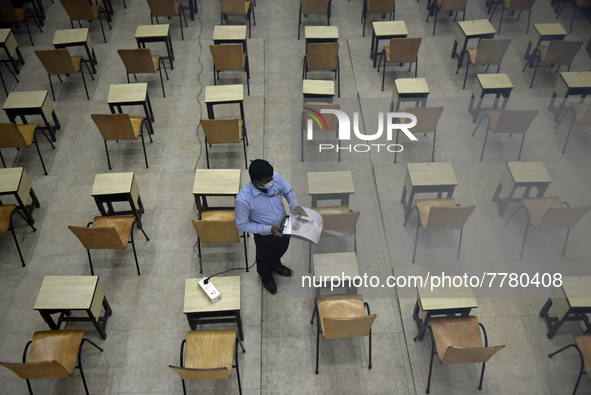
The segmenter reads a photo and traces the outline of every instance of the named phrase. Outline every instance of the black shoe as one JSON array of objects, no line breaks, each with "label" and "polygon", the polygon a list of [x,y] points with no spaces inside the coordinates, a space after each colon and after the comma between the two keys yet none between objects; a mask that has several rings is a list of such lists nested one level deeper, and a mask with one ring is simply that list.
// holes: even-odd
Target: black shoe
[{"label": "black shoe", "polygon": [[276,294],[277,290],[277,287],[273,277],[271,276],[273,275],[269,275],[269,277],[265,278],[263,278],[263,284],[266,289],[272,294]]},{"label": "black shoe", "polygon": [[285,266],[281,264],[278,265],[273,267],[273,270],[277,273],[282,276],[289,277],[291,277],[293,273],[292,270]]}]

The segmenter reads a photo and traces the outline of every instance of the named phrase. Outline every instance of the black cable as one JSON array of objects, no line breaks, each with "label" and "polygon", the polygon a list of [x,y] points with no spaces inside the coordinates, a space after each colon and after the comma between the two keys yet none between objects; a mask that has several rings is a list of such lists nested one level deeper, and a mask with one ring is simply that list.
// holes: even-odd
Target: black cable
[{"label": "black cable", "polygon": [[[234,268],[230,269],[217,273],[205,278],[204,280],[204,284],[208,284],[209,280],[210,279],[215,276],[229,272],[235,270],[246,270],[243,268]],[[252,265],[247,268],[250,269],[257,263],[256,259],[255,261]]]}]

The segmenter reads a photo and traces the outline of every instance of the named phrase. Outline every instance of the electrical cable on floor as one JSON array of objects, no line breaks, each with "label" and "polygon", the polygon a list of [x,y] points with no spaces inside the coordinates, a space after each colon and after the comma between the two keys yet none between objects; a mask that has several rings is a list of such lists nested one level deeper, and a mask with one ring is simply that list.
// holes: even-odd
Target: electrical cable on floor
[{"label": "electrical cable on floor", "polygon": [[[198,44],[199,48],[198,65],[199,63],[199,71],[197,75],[197,79],[199,87],[196,97],[198,108],[199,120],[195,130],[197,139],[198,139],[200,151],[199,150],[199,155],[195,164],[194,171],[196,171],[198,167],[198,164],[201,158],[203,149],[203,145],[199,133],[200,122],[202,114],[202,105],[199,96],[203,90],[203,85],[200,77],[203,71],[203,65],[201,60],[202,52],[202,46],[200,40],[202,32],[203,26],[201,18],[202,13],[197,12],[199,25],[198,35],[196,40]],[[193,246],[193,250],[199,259],[201,259],[196,249],[197,245],[197,240]],[[203,8],[201,4],[201,0],[197,0],[198,7],[201,7],[203,13]],[[197,207],[194,201],[193,206],[194,211],[197,212]]]}]

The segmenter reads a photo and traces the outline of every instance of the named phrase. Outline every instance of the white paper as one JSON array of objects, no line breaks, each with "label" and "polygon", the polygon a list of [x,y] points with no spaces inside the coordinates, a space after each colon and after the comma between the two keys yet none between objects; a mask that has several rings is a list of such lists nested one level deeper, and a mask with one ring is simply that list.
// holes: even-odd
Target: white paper
[{"label": "white paper", "polygon": [[297,215],[293,212],[290,213],[284,225],[283,234],[317,244],[322,232],[323,226],[323,218],[319,213],[309,208],[302,207],[306,214],[307,218],[304,220],[299,219]]}]

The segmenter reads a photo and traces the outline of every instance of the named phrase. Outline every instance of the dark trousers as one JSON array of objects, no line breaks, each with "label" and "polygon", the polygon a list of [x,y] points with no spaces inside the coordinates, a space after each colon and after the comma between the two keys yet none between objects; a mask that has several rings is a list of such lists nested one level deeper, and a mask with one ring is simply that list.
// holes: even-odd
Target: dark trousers
[{"label": "dark trousers", "polygon": [[288,248],[290,239],[282,237],[276,237],[272,235],[262,235],[254,234],[254,239],[256,247],[257,273],[263,278],[272,275],[273,267],[279,265],[282,256],[284,255]]}]

